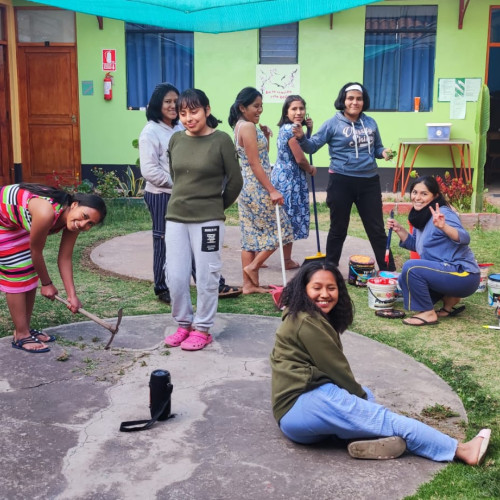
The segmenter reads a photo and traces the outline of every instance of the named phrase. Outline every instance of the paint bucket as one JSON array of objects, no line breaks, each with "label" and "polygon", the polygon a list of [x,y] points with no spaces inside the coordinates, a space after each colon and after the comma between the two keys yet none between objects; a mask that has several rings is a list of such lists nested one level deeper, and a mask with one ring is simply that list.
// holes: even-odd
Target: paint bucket
[{"label": "paint bucket", "polygon": [[368,256],[360,255],[354,255],[350,257],[349,264],[348,284],[349,284],[361,287],[365,287],[369,279],[376,276],[374,259]]},{"label": "paint bucket", "polygon": [[480,282],[478,287],[476,291],[476,293],[481,293],[486,291],[487,286],[488,272],[488,268],[494,264],[488,263],[486,264],[478,264],[478,265],[480,269]]},{"label": "paint bucket", "polygon": [[488,283],[488,304],[493,307],[500,307],[500,274],[491,274],[488,278],[487,285]]},{"label": "paint bucket", "polygon": [[401,273],[392,271],[380,271],[377,276],[384,278],[395,279],[396,281],[396,288],[395,292],[396,302],[403,302],[403,296],[401,288],[400,290],[398,279]]},{"label": "paint bucket", "polygon": [[368,306],[372,309],[387,309],[392,307],[396,299],[395,293],[397,284],[397,280],[389,278],[385,278],[378,277],[368,279]]}]

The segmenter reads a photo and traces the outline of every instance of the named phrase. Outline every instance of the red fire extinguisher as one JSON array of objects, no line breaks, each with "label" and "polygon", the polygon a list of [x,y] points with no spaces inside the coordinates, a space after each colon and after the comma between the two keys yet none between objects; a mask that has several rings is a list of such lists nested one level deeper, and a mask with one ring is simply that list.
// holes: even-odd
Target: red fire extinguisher
[{"label": "red fire extinguisher", "polygon": [[111,74],[109,72],[105,74],[105,75],[103,83],[104,85],[104,99],[109,101],[112,100],[112,82],[113,82]]}]

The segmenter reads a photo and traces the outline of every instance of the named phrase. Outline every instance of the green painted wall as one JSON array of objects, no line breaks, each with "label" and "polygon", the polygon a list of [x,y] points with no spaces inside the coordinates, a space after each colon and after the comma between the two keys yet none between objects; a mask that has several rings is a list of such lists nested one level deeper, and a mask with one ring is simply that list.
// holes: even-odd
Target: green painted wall
[{"label": "green painted wall", "polygon": [[[77,34],[82,164],[130,164],[135,162],[138,153],[131,145],[131,141],[138,136],[145,123],[144,111],[126,110],[126,65],[123,22],[104,18],[104,29],[99,31],[96,16],[77,14]],[[426,122],[452,122],[452,136],[475,140],[474,126],[477,104],[468,102],[466,120],[449,120],[449,103],[437,103],[437,78],[479,77],[484,79],[485,73],[489,11],[489,6],[499,3],[494,0],[482,0],[469,3],[462,30],[458,30],[458,0],[433,0],[438,6],[438,20],[433,111],[428,113],[372,112],[372,116],[377,120],[385,146],[397,149],[400,137],[426,137]],[[347,81],[363,81],[364,6],[335,14],[331,30],[329,15],[300,22],[299,31],[299,61],[301,68],[301,95],[308,101],[308,111],[314,120],[316,129],[335,112],[333,104],[339,88]],[[220,127],[230,133],[227,123],[228,109],[241,87],[255,84],[255,66],[258,62],[258,30],[218,35],[195,33],[195,86],[204,89],[211,100],[214,114],[225,122]],[[102,89],[104,73],[101,68],[101,50],[113,47],[117,52],[117,70],[114,74],[113,98],[111,102],[104,101]],[[416,168],[450,166],[448,154],[440,148],[421,149]],[[266,104],[262,122],[272,127],[276,135],[281,106],[277,104]],[[315,165],[328,166],[328,149],[324,148],[315,155]],[[94,81],[94,96],[82,96],[81,82],[85,80]],[[410,2],[391,1],[389,5],[428,4],[427,0],[415,0]],[[271,144],[271,159],[275,159],[275,140]],[[19,0],[14,5],[34,5]],[[473,143],[472,157],[476,159],[476,147]],[[395,166],[381,161],[380,166]]]},{"label": "green painted wall", "polygon": [[[128,110],[126,98],[126,67],[124,22],[104,18],[104,30],[99,30],[97,17],[77,14],[78,71],[79,81],[82,164],[134,164],[137,157],[137,150],[132,147],[131,143],[139,134],[146,121],[145,112]],[[112,73],[114,77],[112,90],[114,98],[110,101],[105,101],[103,95],[103,78],[106,73],[102,69],[102,49],[116,49],[116,71]],[[91,96],[83,95],[81,81],[93,81],[95,93]]]},{"label": "green painted wall", "polygon": [[[80,89],[80,103],[82,146],[82,164],[126,164],[135,162],[138,153],[129,145],[139,134],[145,122],[144,111],[130,111],[126,109],[126,76],[123,22],[104,19],[104,30],[99,30],[96,17],[77,14],[78,60],[79,80],[93,80],[95,92],[93,96],[83,96]],[[466,120],[449,120],[449,103],[437,103],[437,78],[479,77],[484,79],[485,71],[489,6],[497,3],[493,0],[469,2],[462,31],[457,29],[459,0],[433,0],[438,6],[438,20],[433,111],[428,113],[412,113],[376,112],[370,113],[378,122],[384,145],[397,149],[400,137],[426,137],[426,122],[452,122],[452,136],[475,140],[474,130],[476,103],[468,103]],[[335,112],[333,104],[339,89],[346,81],[363,80],[364,22],[365,7],[360,7],[333,15],[333,29],[330,29],[330,17],[326,16],[303,21],[299,28],[299,61],[301,68],[301,94],[308,102],[308,111],[314,120],[316,129]],[[238,91],[246,85],[255,85],[255,66],[258,62],[258,30],[218,35],[195,33],[195,85],[205,91],[210,98],[214,115],[223,120],[222,129],[230,132],[227,122],[228,111]],[[101,50],[113,47],[118,51],[112,102],[105,102],[102,95]],[[421,150],[416,168],[451,166],[447,152],[436,147]],[[266,104],[261,122],[272,127],[276,136],[281,108],[280,104]],[[323,148],[315,157],[315,165],[328,166],[327,148]],[[271,159],[275,159],[275,140],[271,145]],[[409,2],[391,2],[390,5],[408,5]],[[416,0],[410,3],[425,5],[429,2]],[[395,166],[381,161],[380,166]],[[473,159],[477,155],[473,144]]]}]

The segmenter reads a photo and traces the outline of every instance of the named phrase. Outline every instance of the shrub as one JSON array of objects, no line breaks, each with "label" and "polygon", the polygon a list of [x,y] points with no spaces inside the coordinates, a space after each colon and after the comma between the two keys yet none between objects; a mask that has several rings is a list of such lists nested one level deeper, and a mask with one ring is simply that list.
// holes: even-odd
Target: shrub
[{"label": "shrub", "polygon": [[463,181],[461,178],[452,178],[449,172],[446,172],[444,178],[436,175],[436,181],[438,182],[441,192],[448,201],[457,209],[462,212],[467,212],[471,210],[471,199],[473,191],[472,185]]},{"label": "shrub", "polygon": [[120,182],[114,171],[105,172],[102,168],[95,167],[91,170],[97,179],[96,191],[104,198],[116,198],[122,195],[119,190]]},{"label": "shrub", "polygon": [[72,193],[79,190],[78,189],[81,183],[75,179],[74,175],[72,170],[66,170],[57,172],[53,170],[51,174],[47,174],[45,177],[45,184]]}]

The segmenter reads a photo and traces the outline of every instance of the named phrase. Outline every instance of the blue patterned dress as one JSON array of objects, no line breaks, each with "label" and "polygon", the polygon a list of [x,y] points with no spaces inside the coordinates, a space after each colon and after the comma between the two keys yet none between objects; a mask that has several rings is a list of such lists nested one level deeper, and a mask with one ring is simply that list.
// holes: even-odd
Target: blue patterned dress
[{"label": "blue patterned dress", "polygon": [[307,239],[309,234],[310,219],[309,194],[306,174],[298,165],[288,143],[288,141],[293,137],[292,124],[284,124],[279,131],[277,142],[278,151],[277,160],[272,171],[271,180],[275,188],[283,194],[284,198],[284,207],[292,226],[294,240]]},{"label": "blue patterned dress", "polygon": [[[272,203],[269,193],[256,178],[250,166],[245,150],[238,142],[238,123],[235,128],[235,142],[241,168],[244,183],[238,201],[239,215],[241,234],[241,246],[244,251],[259,251],[276,249],[279,245],[275,207]],[[271,168],[267,148],[267,141],[262,131],[256,127],[259,158],[266,175],[271,176]],[[280,206],[280,216],[283,244],[289,243],[293,241],[292,229],[288,218],[284,210]]]}]

